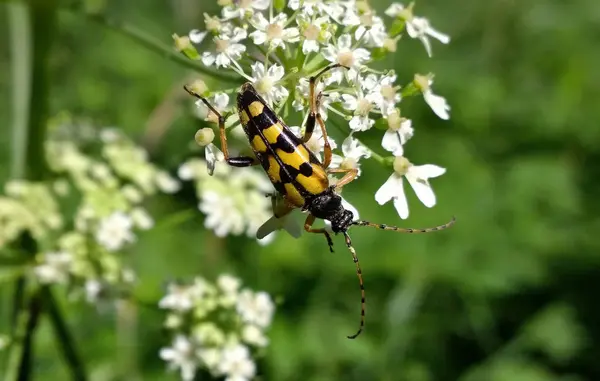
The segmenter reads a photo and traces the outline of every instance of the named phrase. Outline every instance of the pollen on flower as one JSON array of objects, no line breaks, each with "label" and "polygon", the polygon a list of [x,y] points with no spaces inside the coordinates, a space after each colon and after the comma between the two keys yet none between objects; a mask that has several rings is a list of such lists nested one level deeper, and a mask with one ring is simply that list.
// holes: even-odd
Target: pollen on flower
[{"label": "pollen on flower", "polygon": [[265,76],[257,81],[256,84],[256,88],[259,93],[265,94],[270,93],[273,87],[273,83],[272,79],[268,76]]},{"label": "pollen on flower", "polygon": [[319,38],[321,31],[316,25],[312,24],[311,24],[304,30],[303,35],[307,40],[316,40]]},{"label": "pollen on flower", "polygon": [[400,112],[398,110],[394,110],[387,116],[387,120],[389,128],[393,130],[399,130],[401,126],[404,119],[400,116]]},{"label": "pollen on flower", "polygon": [[399,156],[394,159],[393,165],[394,171],[400,175],[405,175],[408,171],[409,169],[412,165],[409,160],[402,156]]},{"label": "pollen on flower", "polygon": [[230,44],[228,40],[220,39],[215,39],[215,49],[217,53],[222,53],[226,52]]},{"label": "pollen on flower", "polygon": [[357,114],[362,115],[368,115],[372,110],[374,106],[373,106],[372,102],[371,102],[365,98],[359,100],[357,105],[356,112]]},{"label": "pollen on flower", "polygon": [[277,38],[281,38],[283,34],[283,27],[277,23],[272,23],[274,24],[269,24],[267,28],[266,29],[267,38],[268,40],[272,40]]},{"label": "pollen on flower", "polygon": [[342,65],[347,67],[351,67],[353,66],[355,61],[353,53],[350,51],[341,51],[340,53],[339,51],[337,58],[337,62]]}]

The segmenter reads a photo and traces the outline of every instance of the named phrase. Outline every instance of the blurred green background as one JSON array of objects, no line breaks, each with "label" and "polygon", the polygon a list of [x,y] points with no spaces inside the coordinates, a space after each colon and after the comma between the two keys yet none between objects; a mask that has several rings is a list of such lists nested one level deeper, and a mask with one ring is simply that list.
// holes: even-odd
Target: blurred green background
[{"label": "blurred green background", "polygon": [[[434,163],[447,168],[447,174],[432,181],[439,203],[433,210],[423,207],[409,189],[410,219],[401,222],[390,203],[380,208],[372,196],[390,174],[375,162],[364,161],[362,178],[343,192],[367,220],[413,227],[437,225],[456,215],[456,226],[439,234],[409,236],[358,228],[351,233],[362,264],[367,295],[367,326],[362,336],[353,341],[345,339],[357,328],[360,298],[353,264],[338,236],[336,253],[330,255],[321,236],[304,236],[298,241],[282,233],[266,248],[247,238],[219,239],[204,229],[201,214],[177,227],[157,228],[143,235],[132,256],[140,280],[136,295],[148,303],[117,316],[84,304],[68,304],[68,322],[95,380],[140,379],[177,379],[176,375],[166,375],[157,350],[169,342],[162,329],[164,313],[152,307],[164,293],[165,281],[201,275],[211,279],[221,272],[233,273],[254,289],[268,291],[280,301],[270,333],[271,344],[258,365],[262,380],[551,381],[600,380],[600,218],[600,165],[600,70],[600,9],[596,0],[455,1],[418,1],[415,12],[430,19],[433,26],[453,37],[449,46],[433,43],[434,58],[429,60],[419,40],[403,39],[392,63],[402,83],[410,81],[414,73],[436,73],[435,92],[446,97],[452,106],[451,121],[440,121],[418,96],[402,102],[403,114],[413,119],[416,135],[406,147],[406,155],[415,164]],[[191,113],[191,101],[180,87],[194,73],[116,32],[74,13],[60,10],[56,18],[55,40],[45,69],[49,72],[50,116],[66,111],[101,125],[116,125],[150,149],[154,162],[173,171],[190,153],[190,140],[201,123]],[[105,13],[171,45],[171,33],[183,34],[203,24],[202,12],[216,13],[216,2],[193,0],[95,1],[85,3],[91,9],[105,8]],[[0,177],[6,181],[9,172],[11,83],[8,18],[8,5],[0,1]],[[36,340],[36,380],[68,380],[68,372],[57,355],[54,336],[44,320]],[[165,198],[150,206],[155,215],[164,216],[197,206],[191,186],[174,198]],[[363,134],[369,147],[380,150],[381,130]],[[372,0],[372,5],[382,12],[389,3]],[[119,376],[119,369],[131,369],[129,376]]]}]

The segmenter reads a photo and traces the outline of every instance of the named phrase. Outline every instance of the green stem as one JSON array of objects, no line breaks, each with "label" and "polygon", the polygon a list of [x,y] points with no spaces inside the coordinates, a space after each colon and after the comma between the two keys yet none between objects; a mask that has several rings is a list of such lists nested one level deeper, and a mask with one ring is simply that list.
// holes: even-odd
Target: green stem
[{"label": "green stem", "polygon": [[75,343],[56,301],[49,287],[44,287],[41,291],[45,305],[48,314],[64,358],[71,372],[72,378],[74,380],[82,381],[87,379],[84,365],[76,348]]},{"label": "green stem", "polygon": [[222,73],[222,72],[209,68],[199,62],[191,60],[175,50],[173,47],[165,45],[148,35],[143,31],[129,24],[112,19],[101,14],[94,14],[88,13],[75,7],[63,8],[73,14],[80,17],[82,16],[106,28],[111,29],[129,38],[140,45],[165,57],[185,67],[214,78],[226,81],[230,83],[240,83],[240,78]]}]

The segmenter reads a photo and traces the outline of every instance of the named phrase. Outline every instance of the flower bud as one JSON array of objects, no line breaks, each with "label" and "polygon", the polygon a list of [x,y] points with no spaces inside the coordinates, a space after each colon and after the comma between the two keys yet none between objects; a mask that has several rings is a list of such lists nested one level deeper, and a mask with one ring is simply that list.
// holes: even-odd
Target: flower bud
[{"label": "flower bud", "polygon": [[172,36],[175,44],[175,48],[179,51],[181,52],[192,47],[190,39],[188,36],[178,36],[177,34],[173,34]]},{"label": "flower bud", "polygon": [[196,80],[188,86],[191,90],[197,94],[203,95],[207,92],[208,88],[205,83],[205,82],[199,79],[197,80]]},{"label": "flower bud", "polygon": [[205,146],[209,144],[214,140],[215,136],[215,135],[214,131],[210,128],[203,128],[199,130],[198,130],[195,135],[195,140],[199,146]]},{"label": "flower bud", "polygon": [[426,75],[415,74],[414,76],[413,83],[416,87],[418,89],[422,92],[423,92],[429,89],[429,83],[431,75],[432,74]]}]

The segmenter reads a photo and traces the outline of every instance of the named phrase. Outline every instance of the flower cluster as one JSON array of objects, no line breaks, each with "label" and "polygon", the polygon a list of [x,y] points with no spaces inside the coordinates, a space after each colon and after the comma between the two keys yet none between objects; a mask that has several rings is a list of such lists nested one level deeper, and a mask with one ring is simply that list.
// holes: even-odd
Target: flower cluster
[{"label": "flower cluster", "polygon": [[229,275],[219,275],[215,285],[199,277],[187,284],[173,283],[169,285],[168,292],[159,303],[159,307],[168,311],[165,325],[173,337],[171,345],[160,350],[160,357],[167,362],[172,369],[179,369],[183,380],[192,380],[199,369],[204,369],[216,377],[223,377],[227,380],[243,381],[253,379],[256,374],[256,366],[251,356],[269,344],[264,332],[271,324],[275,308],[270,296],[264,292],[256,292],[241,288],[241,280]]},{"label": "flower cluster", "polygon": [[171,193],[179,189],[179,182],[149,162],[146,153],[115,129],[97,130],[85,125],[73,125],[67,123],[57,127],[46,144],[46,159],[53,176],[52,181],[35,183],[13,180],[5,184],[5,196],[0,197],[0,248],[9,244],[27,231],[37,243],[37,253],[32,271],[39,282],[45,284],[63,284],[76,293],[85,294],[88,301],[92,302],[128,286],[135,278],[133,271],[122,264],[121,252],[136,240],[137,231],[150,229],[155,222],[142,205],[146,198],[158,192]]},{"label": "flower cluster", "polygon": [[[414,15],[414,3],[406,7],[394,2],[381,16],[364,0],[330,0],[324,1],[304,0],[274,1],[269,0],[241,1],[223,0],[218,3],[223,7],[220,15],[205,15],[205,29],[192,31],[185,37],[174,36],[177,48],[190,59],[197,60],[206,66],[235,73],[253,86],[287,123],[303,124],[310,104],[308,78],[329,65],[336,64],[341,66],[328,71],[317,85],[319,113],[346,136],[340,147],[328,136],[335,153],[331,168],[360,169],[360,159],[371,158],[393,169],[393,173],[374,195],[380,205],[392,200],[401,218],[407,218],[409,214],[403,183],[404,176],[425,206],[432,207],[436,201],[428,180],[444,173],[446,169],[433,165],[414,165],[404,157],[404,146],[414,133],[411,120],[404,117],[400,107],[404,98],[420,94],[438,118],[448,120],[450,108],[444,98],[432,92],[434,74],[416,74],[403,86],[394,70],[376,70],[374,63],[389,54],[393,54],[403,33],[422,42],[427,54],[431,56],[431,38],[445,44],[449,42],[448,36],[434,29],[426,18]],[[193,86],[223,115],[232,115],[227,120],[228,132],[236,133],[239,124],[228,95],[236,92],[238,87],[220,89],[211,93],[201,80]],[[195,139],[206,148],[206,160],[211,173],[217,164],[224,156],[212,142],[214,135],[200,130]],[[380,145],[392,156],[385,158],[360,143],[362,132],[375,128],[385,130]],[[318,128],[307,145],[318,157],[323,153],[324,142]],[[203,119],[216,123],[217,117],[199,100],[196,104]],[[295,128],[294,133],[303,134],[303,128]],[[240,224],[237,231],[244,230]],[[213,197],[229,198],[221,195]]]}]

